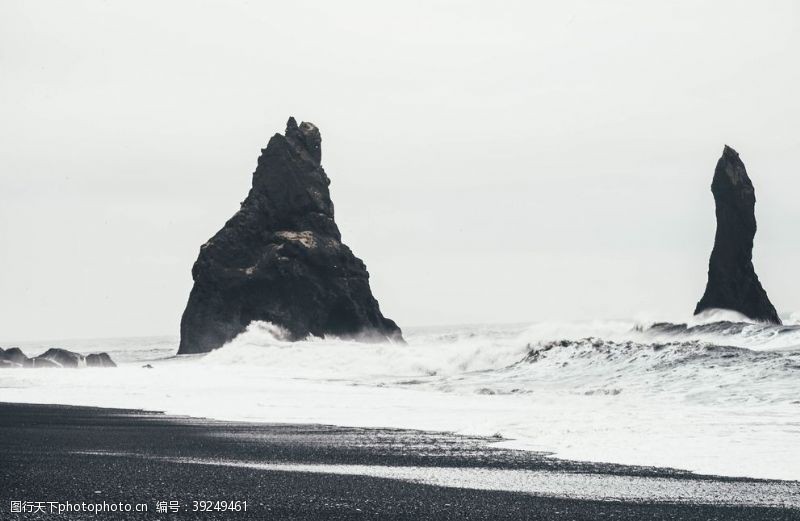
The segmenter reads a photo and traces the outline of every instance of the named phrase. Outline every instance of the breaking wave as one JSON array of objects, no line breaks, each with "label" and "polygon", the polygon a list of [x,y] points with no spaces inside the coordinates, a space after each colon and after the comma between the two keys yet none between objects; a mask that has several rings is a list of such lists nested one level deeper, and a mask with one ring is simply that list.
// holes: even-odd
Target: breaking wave
[{"label": "breaking wave", "polygon": [[620,321],[577,324],[540,324],[532,326],[454,328],[450,330],[417,330],[408,335],[408,344],[369,344],[333,339],[314,339],[303,342],[288,342],[280,329],[270,324],[255,323],[231,343],[203,358],[202,364],[245,364],[262,367],[266,373],[303,379],[348,382],[355,385],[422,387],[445,392],[472,392],[482,394],[527,394],[546,390],[587,395],[633,393],[641,396],[665,394],[704,404],[727,402],[756,403],[799,403],[800,361],[800,325],[781,326],[725,321],[689,324],[657,323],[646,325]]},{"label": "breaking wave", "polygon": [[[59,345],[78,352],[108,350],[120,364],[116,370],[7,370],[0,373],[0,392],[4,401],[138,408],[226,420],[332,424],[365,427],[397,427],[502,437],[507,447],[548,452],[564,458],[642,465],[670,466],[705,473],[800,480],[800,453],[795,449],[800,432],[800,327],[791,316],[785,326],[751,323],[729,313],[713,312],[684,323],[616,321],[497,326],[466,326],[407,329],[406,344],[372,344],[325,338],[289,343],[278,326],[256,322],[229,344],[209,354],[174,356],[178,339],[123,339]],[[52,346],[22,346],[30,354]]]}]

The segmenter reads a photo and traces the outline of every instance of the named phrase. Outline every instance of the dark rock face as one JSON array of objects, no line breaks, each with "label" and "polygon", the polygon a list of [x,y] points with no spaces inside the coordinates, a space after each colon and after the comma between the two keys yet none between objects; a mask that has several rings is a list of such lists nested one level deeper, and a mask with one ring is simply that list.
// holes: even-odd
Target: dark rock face
[{"label": "dark rock face", "polygon": [[90,354],[85,357],[87,367],[116,367],[116,365],[111,358],[107,353],[98,353],[94,354]]},{"label": "dark rock face", "polygon": [[715,199],[717,225],[715,241],[709,264],[708,281],[705,293],[696,306],[695,314],[715,308],[737,311],[752,319],[777,324],[781,322],[754,270],[752,259],[753,242],[757,227],[754,213],[755,197],[753,185],[737,152],[726,145],[716,167],[711,189]]},{"label": "dark rock face", "polygon": [[90,354],[86,356],[63,349],[57,348],[52,348],[34,358],[29,358],[18,348],[12,348],[5,350],[0,347],[0,368],[77,368],[85,366],[90,367],[116,367],[116,365],[107,353]]},{"label": "dark rock face", "polygon": [[13,347],[6,350],[0,348],[0,361],[4,362],[4,367],[22,367],[29,363],[28,357],[17,347]]},{"label": "dark rock face", "polygon": [[30,360],[30,365],[25,367],[40,368],[62,368],[63,366],[54,361],[50,359],[46,358],[35,357]]},{"label": "dark rock face", "polygon": [[330,335],[370,340],[402,340],[401,331],[393,321],[383,316],[369,286],[369,275],[363,262],[342,242],[328,188],[330,181],[321,165],[321,138],[318,129],[311,123],[298,123],[290,117],[284,135],[274,134],[260,156],[252,180],[252,187],[240,210],[202,248],[192,270],[194,285],[181,321],[181,339],[178,354],[207,352],[222,346],[243,331],[251,321],[267,321],[285,328],[293,340],[314,336]]},{"label": "dark rock face", "polygon": [[54,363],[61,367],[66,367],[77,368],[84,360],[83,356],[67,350],[58,348],[52,348],[35,358],[36,361],[42,360],[46,360]]}]

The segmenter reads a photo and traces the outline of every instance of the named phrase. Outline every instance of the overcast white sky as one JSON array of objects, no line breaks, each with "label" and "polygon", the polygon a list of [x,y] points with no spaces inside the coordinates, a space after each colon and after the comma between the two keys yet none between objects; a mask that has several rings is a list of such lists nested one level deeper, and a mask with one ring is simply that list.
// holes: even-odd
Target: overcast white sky
[{"label": "overcast white sky", "polygon": [[689,316],[702,292],[715,227],[710,181],[724,142],[740,151],[758,193],[755,266],[775,306],[783,313],[800,310],[800,168],[800,4],[790,1],[382,2],[2,1],[0,11],[0,338],[11,340],[163,334],[175,334],[192,283],[190,269],[200,246],[235,212],[248,189],[259,151],[290,115],[318,124],[323,134],[323,159],[344,240],[368,265],[374,291],[386,315],[405,325],[632,317],[677,318]]}]

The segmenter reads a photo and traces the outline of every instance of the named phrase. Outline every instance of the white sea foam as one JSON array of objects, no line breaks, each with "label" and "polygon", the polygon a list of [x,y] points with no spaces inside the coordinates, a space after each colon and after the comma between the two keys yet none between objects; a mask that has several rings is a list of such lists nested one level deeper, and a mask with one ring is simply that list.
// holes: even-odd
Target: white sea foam
[{"label": "white sea foam", "polygon": [[[139,346],[134,339],[57,345],[83,351],[110,350],[121,363],[118,369],[10,370],[0,371],[0,400],[7,401],[142,408],[211,418],[273,422],[309,422],[371,427],[401,427],[507,437],[506,446],[552,452],[559,457],[631,464],[668,466],[714,474],[800,480],[800,453],[795,449],[800,435],[800,327],[713,321],[698,320],[685,324],[644,324],[628,321],[437,328],[423,328],[406,332],[407,344],[371,344],[332,339],[316,339],[293,343],[282,340],[279,330],[269,324],[255,323],[229,345],[207,355],[173,357],[176,339],[149,339]],[[37,345],[22,346],[29,354],[37,351]]]},{"label": "white sea foam", "polygon": [[435,486],[465,489],[508,491],[562,498],[609,501],[633,501],[775,507],[800,509],[800,482],[771,482],[707,479],[690,480],[663,476],[597,474],[565,471],[472,467],[415,466],[307,463],[293,463],[166,457],[122,452],[82,451],[77,454],[106,458],[113,457],[136,458],[185,464],[245,468],[280,472],[372,477],[398,480]]}]

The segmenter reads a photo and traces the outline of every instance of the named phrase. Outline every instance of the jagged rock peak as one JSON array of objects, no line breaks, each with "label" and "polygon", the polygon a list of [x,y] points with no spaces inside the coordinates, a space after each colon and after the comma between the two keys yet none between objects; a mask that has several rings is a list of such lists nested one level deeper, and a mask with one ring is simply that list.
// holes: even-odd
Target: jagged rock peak
[{"label": "jagged rock peak", "polygon": [[298,126],[294,117],[290,117],[287,123],[285,134],[286,139],[292,143],[303,148],[317,164],[321,162],[321,135],[318,128],[314,124],[307,122],[303,122]]},{"label": "jagged rock peak", "polygon": [[728,157],[728,158],[732,157],[739,158],[739,155],[737,151],[731,147],[729,145],[725,144],[723,149],[723,153],[722,157]]},{"label": "jagged rock peak", "polygon": [[736,311],[754,320],[780,324],[780,318],[757,277],[752,261],[753,240],[757,230],[755,215],[755,194],[752,182],[738,153],[726,144],[717,163],[711,188],[715,201],[717,226],[714,245],[709,263],[708,280],[705,292],[695,309],[695,315],[710,309],[726,309]]},{"label": "jagged rock peak", "polygon": [[315,124],[288,119],[285,134],[275,134],[262,152],[252,179],[253,185],[239,211],[202,247],[192,270],[194,285],[181,321],[181,338],[179,353],[206,352],[220,347],[240,333],[253,321],[266,321],[280,326],[287,331],[290,339],[330,335],[369,340],[402,340],[401,331],[394,322],[383,316],[369,286],[369,275],[363,262],[343,243],[335,220],[329,189],[330,180],[321,165],[321,134]]},{"label": "jagged rock peak", "polygon": [[736,150],[727,145],[725,145],[716,169],[714,179],[712,183],[712,192],[715,186],[719,189],[724,189],[724,185],[727,184],[737,188],[740,196],[749,200],[752,197],[754,205],[755,199],[753,185],[747,173],[745,166]]}]

